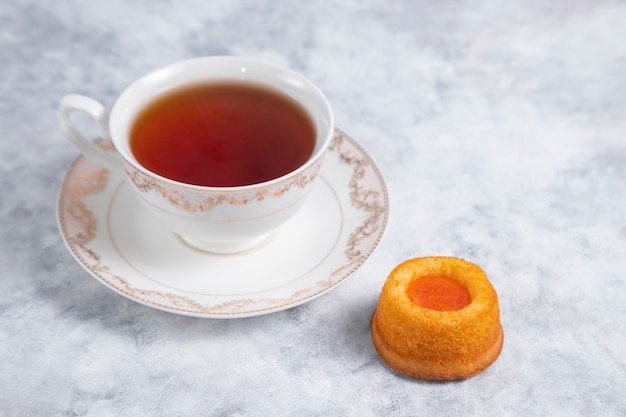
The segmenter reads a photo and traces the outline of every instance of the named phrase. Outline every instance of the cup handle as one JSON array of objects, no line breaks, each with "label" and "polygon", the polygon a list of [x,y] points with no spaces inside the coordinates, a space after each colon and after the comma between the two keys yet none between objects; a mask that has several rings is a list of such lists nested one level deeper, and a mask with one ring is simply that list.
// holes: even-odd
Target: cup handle
[{"label": "cup handle", "polygon": [[121,165],[118,153],[112,149],[112,151],[106,150],[95,142],[87,138],[75,128],[70,119],[69,114],[74,111],[81,111],[91,116],[98,124],[100,128],[102,139],[110,141],[110,136],[108,124],[109,115],[104,106],[95,100],[81,95],[71,94],[63,97],[61,101],[59,115],[59,121],[61,129],[67,138],[86,156],[110,170],[121,170]]}]

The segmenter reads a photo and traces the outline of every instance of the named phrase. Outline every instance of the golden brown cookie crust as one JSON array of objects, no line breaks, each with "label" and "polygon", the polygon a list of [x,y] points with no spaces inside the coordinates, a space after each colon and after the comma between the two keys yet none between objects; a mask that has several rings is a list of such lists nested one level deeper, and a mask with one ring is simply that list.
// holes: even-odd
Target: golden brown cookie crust
[{"label": "golden brown cookie crust", "polygon": [[[378,353],[390,367],[404,374],[425,379],[446,380],[468,378],[486,369],[497,359],[503,347],[503,332],[500,322],[498,298],[496,292],[480,267],[463,259],[450,257],[428,257],[409,260],[400,264],[392,271],[383,287],[376,310],[371,320],[372,341]],[[454,311],[440,311],[424,308],[412,303],[407,294],[408,285],[417,278],[433,274],[443,274],[454,279],[467,288],[472,301],[464,308]]]}]

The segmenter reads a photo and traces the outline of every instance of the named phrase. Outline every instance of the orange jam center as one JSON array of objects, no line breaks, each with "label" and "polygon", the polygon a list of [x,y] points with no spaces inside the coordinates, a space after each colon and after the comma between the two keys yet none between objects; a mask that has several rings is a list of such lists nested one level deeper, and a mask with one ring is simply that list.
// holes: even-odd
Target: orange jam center
[{"label": "orange jam center", "polygon": [[408,287],[408,296],[413,303],[424,308],[441,311],[450,311],[459,310],[467,306],[470,302],[470,297],[469,293],[465,287],[455,280],[445,275],[429,275],[418,278],[412,281]]}]

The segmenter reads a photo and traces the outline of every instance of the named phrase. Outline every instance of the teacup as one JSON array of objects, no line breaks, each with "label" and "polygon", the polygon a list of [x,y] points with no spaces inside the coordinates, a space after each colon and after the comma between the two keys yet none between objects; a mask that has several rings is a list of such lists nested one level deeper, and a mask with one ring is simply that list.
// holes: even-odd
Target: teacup
[{"label": "teacup", "polygon": [[[228,254],[249,250],[264,242],[301,208],[315,183],[334,132],[334,120],[332,110],[325,96],[313,83],[290,69],[257,59],[227,56],[197,58],[173,64],[148,74],[131,84],[118,98],[112,108],[110,115],[99,102],[81,95],[68,95],[62,98],[59,116],[61,128],[69,140],[76,145],[83,154],[109,169],[123,172],[145,210],[166,227],[194,248],[213,253]],[[213,82],[217,83],[234,82],[243,85],[259,86],[277,91],[298,103],[309,117],[313,127],[314,143],[310,157],[288,172],[277,177],[251,184],[225,186],[201,185],[177,180],[158,174],[139,163],[131,147],[131,132],[138,116],[149,106],[165,94],[175,90]],[[75,111],[87,113],[99,124],[102,138],[112,142],[114,149],[108,149],[85,137],[72,123],[69,114]]]}]

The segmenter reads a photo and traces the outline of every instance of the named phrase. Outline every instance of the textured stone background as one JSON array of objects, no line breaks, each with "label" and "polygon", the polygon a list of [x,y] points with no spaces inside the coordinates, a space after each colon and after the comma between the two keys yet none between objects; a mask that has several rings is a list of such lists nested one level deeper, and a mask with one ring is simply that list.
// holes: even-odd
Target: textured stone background
[{"label": "textured stone background", "polygon": [[[21,0],[0,5],[0,416],[225,415],[339,415],[626,416],[626,25],[626,4],[619,1],[440,1],[350,1],[340,2],[159,0],[51,1]],[[387,233],[370,259],[352,278],[328,294],[300,307],[261,317],[223,321],[183,317],[157,311],[125,299],[102,286],[76,263],[62,243],[54,213],[58,187],[77,152],[62,136],[55,121],[61,95],[72,92],[87,94],[110,107],[125,86],[146,72],[181,59],[212,54],[248,55],[268,59],[301,72],[320,86],[335,108],[337,126],[359,141],[377,162],[389,186],[391,209]],[[499,293],[506,345],[498,361],[484,373],[464,382],[433,383],[399,376],[383,365],[370,342],[369,319],[388,271],[404,259],[428,255],[458,255],[483,266]]]}]

